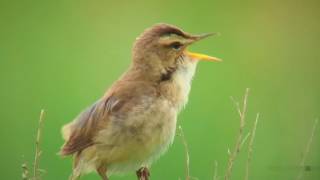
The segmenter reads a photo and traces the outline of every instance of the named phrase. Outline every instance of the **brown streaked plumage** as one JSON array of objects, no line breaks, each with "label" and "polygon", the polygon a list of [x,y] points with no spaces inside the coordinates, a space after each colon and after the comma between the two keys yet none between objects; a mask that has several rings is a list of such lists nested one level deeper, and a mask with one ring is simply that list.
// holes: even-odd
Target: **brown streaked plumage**
[{"label": "brown streaked plumage", "polygon": [[191,35],[174,26],[166,24],[157,24],[146,30],[137,38],[132,50],[132,63],[129,69],[120,79],[116,81],[103,97],[83,112],[72,122],[64,126],[62,130],[63,136],[66,141],[61,150],[61,156],[74,155],[74,161],[73,173],[70,179],[76,179],[85,173],[95,170],[103,180],[107,180],[107,174],[118,173],[135,170],[139,179],[149,180],[149,175],[148,166],[163,153],[164,153],[173,140],[175,132],[177,115],[181,109],[186,104],[190,89],[191,81],[195,71],[197,60],[201,59],[215,61],[220,59],[200,54],[192,53],[186,51],[186,47],[194,42],[209,36],[209,34],[199,35]]}]

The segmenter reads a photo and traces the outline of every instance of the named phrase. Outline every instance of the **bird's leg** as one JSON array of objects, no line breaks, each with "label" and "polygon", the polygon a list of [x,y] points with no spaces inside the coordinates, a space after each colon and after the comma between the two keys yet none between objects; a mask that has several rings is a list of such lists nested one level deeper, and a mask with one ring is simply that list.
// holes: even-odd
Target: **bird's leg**
[{"label": "bird's leg", "polygon": [[137,172],[136,170],[136,174],[138,178],[138,180],[149,180],[150,174],[150,173],[147,167],[144,167],[140,168]]},{"label": "bird's leg", "polygon": [[105,165],[101,165],[100,167],[96,169],[96,170],[101,178],[103,180],[109,180],[109,177],[108,179],[106,172],[107,174],[107,169]]}]

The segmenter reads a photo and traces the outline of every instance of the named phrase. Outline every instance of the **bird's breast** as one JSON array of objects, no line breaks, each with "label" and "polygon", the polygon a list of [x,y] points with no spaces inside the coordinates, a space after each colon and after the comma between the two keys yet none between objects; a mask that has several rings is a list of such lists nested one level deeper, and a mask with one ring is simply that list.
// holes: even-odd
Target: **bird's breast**
[{"label": "bird's breast", "polygon": [[109,127],[101,132],[99,138],[104,154],[103,155],[108,161],[115,165],[120,164],[137,164],[137,166],[143,164],[149,164],[163,154],[173,141],[175,134],[177,114],[176,108],[172,106],[172,103],[163,97],[156,97],[144,96],[141,100],[126,116],[119,119],[119,117],[111,117],[111,123]]},{"label": "bird's breast", "polygon": [[175,133],[176,126],[177,112],[176,108],[172,106],[171,102],[164,98],[160,97],[161,98],[155,98],[151,104],[146,108],[144,112],[137,114],[131,121],[128,125],[131,129],[130,131],[134,133],[133,138],[137,141],[140,146],[145,147],[148,152],[150,149],[150,153],[156,153],[156,151],[164,151],[168,145],[172,143]]}]

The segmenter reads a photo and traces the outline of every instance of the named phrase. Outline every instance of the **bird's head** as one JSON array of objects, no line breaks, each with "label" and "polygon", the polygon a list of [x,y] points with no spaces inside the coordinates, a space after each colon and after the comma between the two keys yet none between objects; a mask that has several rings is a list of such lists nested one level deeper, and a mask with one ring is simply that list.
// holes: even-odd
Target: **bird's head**
[{"label": "bird's head", "polygon": [[194,35],[187,33],[176,27],[172,25],[164,24],[157,24],[145,30],[136,40],[133,47],[133,65],[141,67],[151,72],[158,73],[164,73],[170,69],[176,69],[185,64],[190,62],[194,63],[198,60],[220,61],[220,59],[202,54],[189,52],[186,49],[188,46],[196,42],[214,34],[215,33],[210,33],[198,35]]}]

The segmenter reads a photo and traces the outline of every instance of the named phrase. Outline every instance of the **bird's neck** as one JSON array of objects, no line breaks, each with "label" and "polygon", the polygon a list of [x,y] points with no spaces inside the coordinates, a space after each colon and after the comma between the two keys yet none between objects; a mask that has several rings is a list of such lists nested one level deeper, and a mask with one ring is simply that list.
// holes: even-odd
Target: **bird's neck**
[{"label": "bird's neck", "polygon": [[156,83],[161,81],[162,76],[165,72],[166,71],[162,68],[159,68],[162,66],[154,66],[147,64],[139,64],[133,63],[126,72],[121,79],[127,81],[143,81],[152,83]]}]

